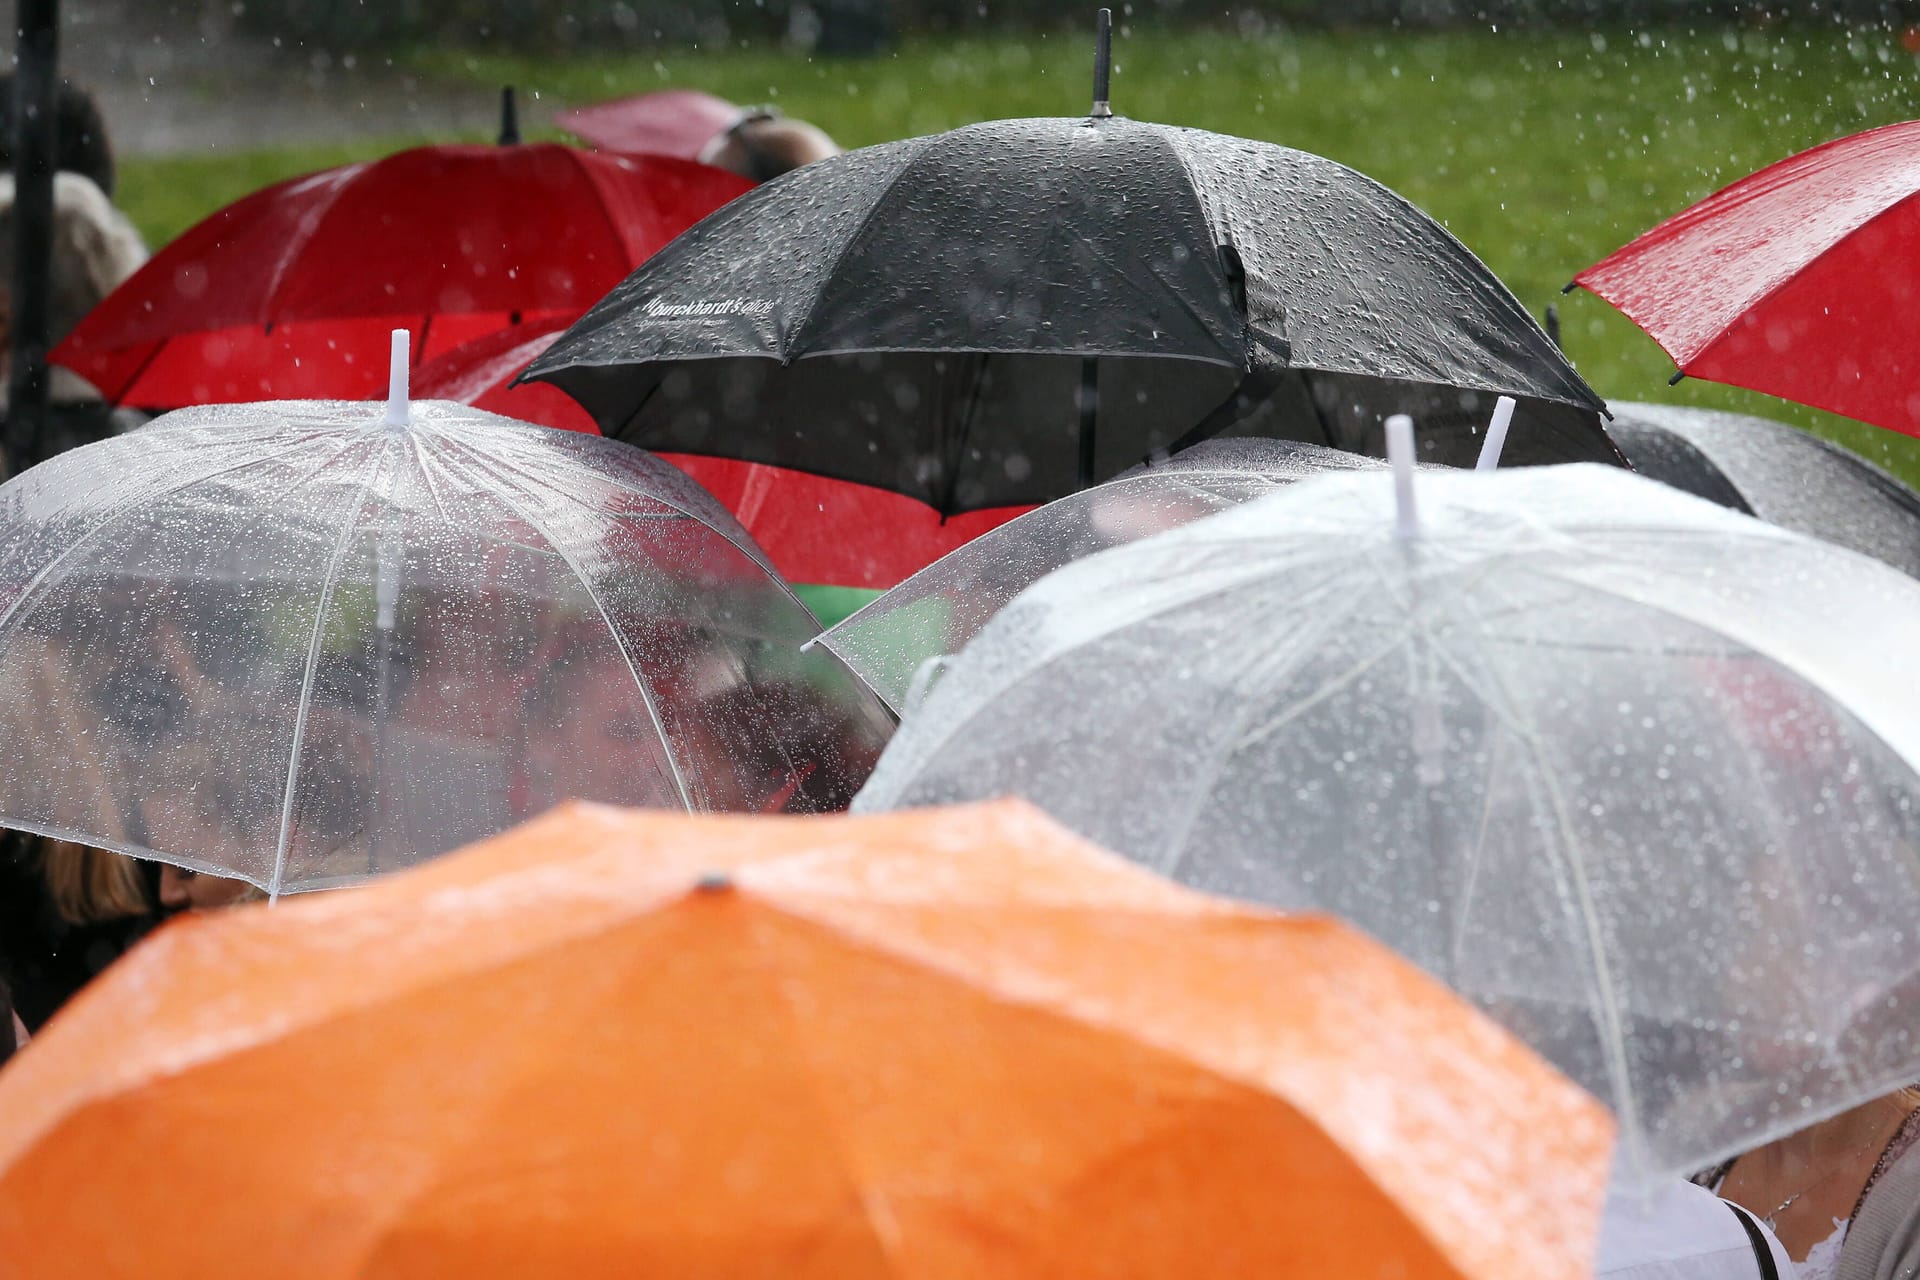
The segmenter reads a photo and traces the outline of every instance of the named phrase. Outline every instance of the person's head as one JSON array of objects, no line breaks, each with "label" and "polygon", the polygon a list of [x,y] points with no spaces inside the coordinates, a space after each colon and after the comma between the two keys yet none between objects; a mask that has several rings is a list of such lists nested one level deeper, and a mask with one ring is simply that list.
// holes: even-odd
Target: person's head
[{"label": "person's head", "polygon": [[[114,164],[104,116],[88,91],[64,80],[57,88],[55,105],[56,169],[83,175],[110,197],[115,187]],[[0,168],[12,169],[14,75],[0,73]]]},{"label": "person's head", "polygon": [[264,898],[263,892],[246,880],[203,873],[169,863],[160,866],[159,895],[162,906],[169,911],[202,910],[230,906]]},{"label": "person's head", "polygon": [[[62,172],[55,175],[52,274],[48,321],[50,341],[57,343],[68,334],[83,317],[146,261],[147,252],[136,231],[91,179],[76,173]],[[15,182],[12,172],[0,172],[0,262],[11,263],[13,257]],[[10,303],[5,292],[0,290],[0,331],[10,327]]]},{"label": "person's head", "polygon": [[688,755],[707,764],[703,772],[709,806],[720,811],[801,814],[845,811],[877,760],[879,745],[850,711],[820,690],[801,682],[776,679],[750,680],[743,678],[707,695],[674,725]]},{"label": "person's head", "polygon": [[713,141],[700,158],[706,163],[723,168],[755,182],[764,182],[817,160],[840,154],[841,150],[823,130],[805,122],[766,113],[751,113]]}]

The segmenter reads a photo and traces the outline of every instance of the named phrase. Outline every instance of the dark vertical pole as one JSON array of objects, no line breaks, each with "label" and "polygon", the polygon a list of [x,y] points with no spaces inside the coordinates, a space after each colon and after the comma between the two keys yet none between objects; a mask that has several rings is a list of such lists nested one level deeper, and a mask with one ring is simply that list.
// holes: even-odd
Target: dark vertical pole
[{"label": "dark vertical pole", "polygon": [[[1098,412],[1098,363],[1096,357],[1084,357],[1082,364],[1081,383],[1076,397],[1079,418],[1078,455],[1078,485],[1083,489],[1094,483],[1096,432]],[[1094,119],[1110,118],[1111,9],[1100,8],[1096,18],[1096,42],[1092,108],[1089,116]]]},{"label": "dark vertical pole", "polygon": [[1090,114],[1092,118],[1111,118],[1109,81],[1111,61],[1111,10],[1103,8],[1098,11],[1096,25],[1096,55],[1095,59],[1093,105]]},{"label": "dark vertical pole", "polygon": [[1082,365],[1081,384],[1076,398],[1079,412],[1078,461],[1078,486],[1085,489],[1094,483],[1096,428],[1098,410],[1098,362],[1096,357],[1084,357]]},{"label": "dark vertical pole", "polygon": [[13,153],[15,183],[14,238],[6,451],[10,465],[19,470],[38,458],[47,413],[49,389],[47,364],[53,221],[53,179],[57,144],[56,120],[58,0],[18,0]]},{"label": "dark vertical pole", "polygon": [[1549,303],[1545,311],[1545,332],[1557,348],[1564,349],[1561,339],[1561,324],[1557,306]]},{"label": "dark vertical pole", "polygon": [[515,91],[512,85],[503,86],[501,101],[501,124],[498,140],[500,146],[519,144],[523,140],[518,122]]}]

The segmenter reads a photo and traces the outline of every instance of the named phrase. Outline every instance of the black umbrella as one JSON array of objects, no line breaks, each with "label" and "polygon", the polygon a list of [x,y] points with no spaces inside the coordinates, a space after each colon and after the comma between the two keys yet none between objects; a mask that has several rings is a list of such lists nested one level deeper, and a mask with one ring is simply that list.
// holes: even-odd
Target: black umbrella
[{"label": "black umbrella", "polygon": [[1380,454],[1385,416],[1413,413],[1428,459],[1470,465],[1497,394],[1520,400],[1506,457],[1513,463],[1619,459],[1598,422],[1602,405],[1502,284],[1448,232],[1394,192],[1335,162],[1280,146],[1096,114],[1088,119],[1002,120],[856,151],[804,167],[735,200],[643,264],[549,349],[523,376],[560,385],[611,434],[654,449],[731,456],[903,491],[948,512],[1050,500],[1212,433],[1263,435]]},{"label": "black umbrella", "polygon": [[1615,403],[1609,431],[1633,469],[1672,486],[1779,525],[1873,557],[1920,578],[1920,494],[1851,451],[1796,428],[1759,417],[1688,407],[1630,403]]}]

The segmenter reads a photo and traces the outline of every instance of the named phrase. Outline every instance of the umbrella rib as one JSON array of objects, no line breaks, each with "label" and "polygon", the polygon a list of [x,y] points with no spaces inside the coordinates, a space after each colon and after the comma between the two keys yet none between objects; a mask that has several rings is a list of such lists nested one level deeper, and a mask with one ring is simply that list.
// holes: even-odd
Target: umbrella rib
[{"label": "umbrella rib", "polygon": [[1315,392],[1315,384],[1310,374],[1315,371],[1303,368],[1296,371],[1306,400],[1320,429],[1325,447],[1339,448],[1334,439],[1334,431],[1327,414]]},{"label": "umbrella rib", "polygon": [[172,340],[168,338],[161,338],[153,342],[152,349],[139,363],[133,371],[121,383],[118,389],[109,396],[111,403],[118,405],[123,404],[126,397],[139,380],[155,362]]},{"label": "umbrella rib", "polygon": [[852,232],[841,246],[828,270],[823,274],[804,315],[788,330],[791,336],[782,344],[785,350],[778,358],[783,364],[790,361],[806,329],[812,325],[823,296],[852,254],[856,245],[902,181],[924,156],[928,148],[922,139],[922,145],[904,162],[878,193]]},{"label": "umbrella rib", "polygon": [[[859,1205],[877,1246],[894,1273],[903,1272],[896,1226],[887,1226],[880,1213],[885,1197],[858,1168],[859,1162],[849,1145],[838,1139],[838,1126],[833,1126],[834,1147],[857,1192]],[[759,971],[784,1013],[796,1060],[801,1063],[823,1117],[831,1121],[836,1109],[829,1102],[821,1068],[809,1050],[801,1026],[800,1003],[792,997],[793,982],[770,965]],[[917,968],[913,956],[896,953],[854,937],[854,943],[894,962]],[[800,912],[794,916],[814,928],[845,937],[831,923]],[[757,944],[754,949],[764,955],[768,949],[758,938],[762,928],[749,921],[748,927]],[[769,910],[785,915],[784,904],[761,900]]]},{"label": "umbrella rib", "polygon": [[[667,732],[655,695],[636,667],[621,634],[577,557],[557,539],[542,520],[520,501],[514,480],[507,479],[499,498],[541,536],[570,569],[606,627],[645,705],[659,740],[669,773],[685,809],[690,812],[696,811],[684,776],[675,754],[673,740]],[[466,449],[450,436],[442,436],[449,443],[462,448],[480,468],[498,472],[500,468],[493,457]],[[528,480],[534,479],[507,463],[505,468]]]},{"label": "umbrella rib", "polygon": [[458,527],[444,501],[434,474],[441,464],[434,460],[421,444],[421,431],[408,431],[408,441],[425,488],[437,515],[450,527]]},{"label": "umbrella rib", "polygon": [[273,275],[262,294],[264,311],[268,314],[256,318],[256,323],[271,325],[276,296],[297,254],[296,250],[311,239],[321,221],[330,214],[352,180],[357,179],[367,167],[365,163],[349,166],[349,171],[337,175],[324,200],[305,215],[287,240],[289,251],[276,263]]},{"label": "umbrella rib", "polygon": [[[609,483],[628,494],[662,506],[702,525],[730,543],[747,558],[767,571],[769,578],[790,598],[804,606],[787,582],[773,570],[766,559],[764,550],[749,540],[744,544],[726,528],[709,522],[701,513],[677,501],[670,492],[649,490],[619,474],[603,469],[596,473]],[[480,453],[464,441],[450,434],[428,426],[424,430],[470,457],[510,472],[529,484],[543,484],[544,478],[521,463],[497,452]],[[572,500],[572,494],[564,484],[547,484],[556,495]],[[612,447],[625,450],[639,447],[613,441]],[[648,450],[648,457],[658,457]]]},{"label": "umbrella rib", "polygon": [[[833,641],[853,632],[856,623],[872,623],[928,598],[924,595],[908,596],[906,589],[925,579],[931,579],[940,568],[958,557],[992,559],[988,554],[1003,541],[1017,545],[1018,539],[1025,531],[1020,522],[1045,513],[1051,504],[1044,504],[999,525],[938,558],[819,634],[828,649],[834,649]],[[1202,493],[1212,493],[1206,482],[1246,482],[1249,473],[1223,469],[1181,469],[1175,472],[1163,467],[1114,477],[1094,487],[1103,492],[1117,492],[1141,482],[1161,483],[1174,475]],[[1300,477],[1257,475],[1253,478],[1268,486],[1262,494]],[[971,571],[959,578],[957,585],[969,586],[979,575]],[[899,595],[899,604],[887,599]],[[1068,500],[1080,495],[1068,495]]]},{"label": "umbrella rib", "polygon": [[[235,471],[243,470],[256,464],[257,459],[248,458],[234,463],[221,465],[205,472],[198,473],[154,492],[130,495],[120,507],[103,516],[91,529],[71,543],[33,576],[20,593],[0,614],[0,633],[4,633],[5,629],[29,598],[68,557],[133,512],[136,500],[147,503],[163,501],[193,486]],[[347,450],[344,446],[334,457]]]},{"label": "umbrella rib", "polygon": [[[1566,799],[1549,768],[1534,769],[1563,841],[1550,844],[1548,863],[1564,891],[1570,892],[1578,908],[1578,922],[1593,963],[1593,975],[1599,1015],[1606,1035],[1603,1051],[1617,1094],[1613,1101],[1623,1142],[1633,1143],[1639,1156],[1640,1119],[1624,1051],[1625,1032],[1616,988],[1590,886],[1580,859],[1574,853],[1573,828]],[[1547,755],[1539,733],[1512,713],[1513,699],[1496,666],[1487,664],[1482,693],[1490,705],[1534,758],[1543,762]],[[1520,565],[1521,572],[1533,571]]]},{"label": "umbrella rib", "polygon": [[[1249,736],[1242,745],[1256,743],[1270,736],[1303,713],[1346,686],[1408,641],[1412,635],[1412,626],[1406,622],[1375,652],[1362,660],[1336,680],[1317,689],[1314,696],[1301,702],[1281,718],[1263,726],[1255,733]],[[1442,602],[1474,585],[1489,571],[1491,567],[1482,569],[1475,579],[1459,587],[1439,601],[1428,600],[1429,605]],[[1411,600],[1403,601],[1412,616],[1417,616],[1421,606]],[[1376,574],[1385,589],[1391,590],[1394,584],[1385,574]]]},{"label": "umbrella rib", "polygon": [[978,410],[986,375],[987,362],[993,357],[989,354],[981,353],[975,358],[979,361],[970,380],[966,407],[961,416],[958,432],[947,467],[946,482],[939,509],[943,523],[947,518],[947,512],[953,505],[958,487],[959,472],[964,458],[965,446]]},{"label": "umbrella rib", "polygon": [[[1220,283],[1228,284],[1225,271],[1221,264],[1220,245],[1232,246],[1230,236],[1213,215],[1201,184],[1178,139],[1182,136],[1157,128],[1150,135],[1168,150],[1184,177],[1201,222],[1213,243],[1207,246],[1208,256],[1220,271]],[[1229,301],[1228,309],[1238,322],[1242,347],[1242,366],[1252,368],[1253,326],[1249,314]],[[1170,290],[1188,316],[1200,323],[1202,318],[1181,290]],[[1276,335],[1290,342],[1288,334]],[[1230,287],[1227,292],[1231,300],[1233,291]],[[1202,322],[1199,326],[1204,330],[1207,326]]]},{"label": "umbrella rib", "polygon": [[[926,743],[919,753],[920,761],[929,759],[964,728],[986,711],[998,695],[1020,683],[1024,683],[1117,630],[1137,625],[1177,608],[1188,608],[1223,594],[1243,589],[1249,581],[1249,575],[1235,574],[1230,582],[1211,586],[1197,594],[1162,601],[1148,612],[1137,617],[1113,620],[1101,631],[1074,641],[1049,654],[1000,686],[994,698],[983,698],[945,728],[944,733]],[[1063,573],[1087,561],[1083,559],[1054,572]],[[1005,610],[989,622],[989,627],[1001,621],[1005,614]],[[1195,551],[1205,552],[1211,544],[1202,542]],[[950,676],[941,687],[954,684]],[[1265,575],[1250,575],[1254,581]],[[1077,602],[1077,592],[1069,597]],[[1232,550],[1232,544],[1221,544]]]},{"label": "umbrella rib", "polygon": [[614,217],[609,207],[609,196],[599,181],[595,170],[585,162],[584,157],[586,153],[570,146],[561,148],[562,153],[574,165],[596,198],[592,203],[600,214],[616,249],[636,267],[649,255],[643,255],[637,260],[633,260],[633,254],[621,225]]},{"label": "umbrella rib", "polygon": [[[1819,258],[1834,251],[1844,242],[1860,234],[1875,223],[1920,197],[1920,191],[1914,191],[1894,201],[1837,238],[1807,262],[1757,294],[1717,328],[1712,337],[1700,345],[1694,355],[1683,361],[1672,353],[1667,352],[1684,371],[1685,364],[1697,362],[1728,336],[1743,317],[1771,301],[1790,285]],[[1625,310],[1586,286],[1625,315]],[[1628,315],[1631,320],[1652,338],[1652,332]],[[1656,344],[1665,349],[1665,344],[1655,338]]]},{"label": "umbrella rib", "polygon": [[270,901],[277,900],[281,892],[290,837],[298,771],[302,755],[313,684],[316,677],[319,651],[341,564],[366,505],[367,498],[391,448],[381,450],[372,461],[330,556],[326,570],[310,636],[301,689],[297,704],[273,866],[267,887]]},{"label": "umbrella rib", "polygon": [[[1160,871],[1174,879],[1185,861],[1189,839],[1205,803],[1224,774],[1229,753],[1251,741],[1256,741],[1298,716],[1333,692],[1357,678],[1405,640],[1403,633],[1374,654],[1359,661],[1336,684],[1315,692],[1316,696],[1298,704],[1250,740],[1241,737],[1262,706],[1256,697],[1246,696],[1241,707],[1209,753],[1205,781],[1191,788],[1185,810],[1175,830],[1171,831]],[[1292,648],[1257,672],[1258,679],[1269,680],[1280,678],[1311,655],[1315,643],[1333,630],[1336,624],[1346,621],[1358,606],[1358,598],[1350,595],[1343,607],[1328,612]],[[1302,597],[1296,596],[1292,603],[1299,603]]]}]

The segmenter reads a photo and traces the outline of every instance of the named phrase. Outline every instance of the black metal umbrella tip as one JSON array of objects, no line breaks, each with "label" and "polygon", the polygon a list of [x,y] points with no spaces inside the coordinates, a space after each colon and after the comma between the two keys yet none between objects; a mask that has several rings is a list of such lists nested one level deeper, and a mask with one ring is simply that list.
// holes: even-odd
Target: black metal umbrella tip
[{"label": "black metal umbrella tip", "polygon": [[1093,101],[1090,117],[1096,119],[1110,118],[1113,114],[1110,105],[1111,31],[1111,9],[1102,8],[1097,11]]},{"label": "black metal umbrella tip", "polygon": [[501,98],[501,124],[498,139],[499,145],[514,145],[522,142],[522,137],[518,123],[515,90],[511,84],[502,87]]},{"label": "black metal umbrella tip", "polygon": [[734,881],[728,873],[721,871],[709,871],[699,876],[694,885],[695,891],[704,894],[730,893],[734,888]]}]

